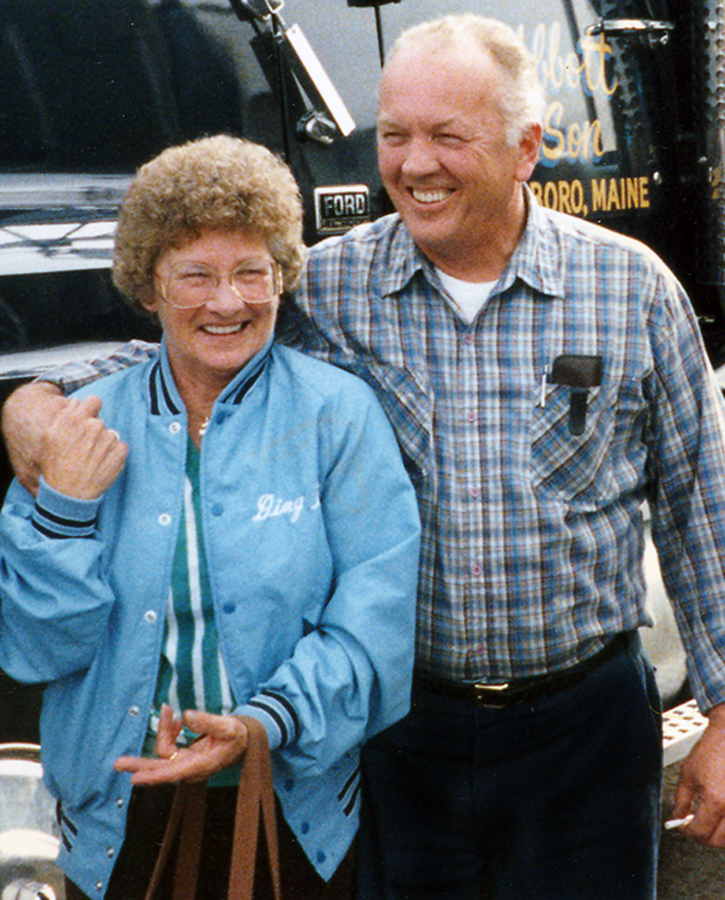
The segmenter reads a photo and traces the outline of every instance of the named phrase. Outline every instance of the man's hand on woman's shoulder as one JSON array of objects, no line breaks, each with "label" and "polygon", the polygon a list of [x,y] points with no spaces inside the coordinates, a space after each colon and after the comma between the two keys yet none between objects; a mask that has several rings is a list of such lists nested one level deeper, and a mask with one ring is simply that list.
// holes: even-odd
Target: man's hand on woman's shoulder
[{"label": "man's hand on woman's shoulder", "polygon": [[59,387],[49,382],[31,382],[15,390],[6,401],[2,410],[2,430],[11,465],[20,484],[36,496],[41,470],[42,446],[44,437],[58,414],[67,407],[68,401],[63,395]]}]

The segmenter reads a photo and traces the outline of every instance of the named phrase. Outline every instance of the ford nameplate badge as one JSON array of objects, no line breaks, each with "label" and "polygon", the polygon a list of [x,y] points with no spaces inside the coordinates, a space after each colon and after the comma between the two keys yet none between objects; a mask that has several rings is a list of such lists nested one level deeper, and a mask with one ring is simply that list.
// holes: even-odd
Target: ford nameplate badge
[{"label": "ford nameplate badge", "polygon": [[366,222],[370,221],[370,213],[369,190],[366,185],[345,185],[341,186],[319,187],[314,190],[315,198],[316,226],[319,235],[328,235],[344,233],[354,226]]}]

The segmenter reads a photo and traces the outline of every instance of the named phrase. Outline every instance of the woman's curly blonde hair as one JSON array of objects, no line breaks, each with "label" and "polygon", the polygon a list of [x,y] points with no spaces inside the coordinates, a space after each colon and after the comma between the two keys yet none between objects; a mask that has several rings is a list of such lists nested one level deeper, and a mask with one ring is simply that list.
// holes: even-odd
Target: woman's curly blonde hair
[{"label": "woman's curly blonde hair", "polygon": [[134,307],[141,310],[153,295],[154,270],[160,256],[171,248],[178,248],[209,230],[245,230],[263,239],[282,270],[284,289],[289,292],[296,286],[304,261],[305,249],[302,238],[302,206],[298,186],[288,166],[264,146],[222,134],[169,148],[139,169],[121,208],[115,238],[113,269],[113,281]]}]

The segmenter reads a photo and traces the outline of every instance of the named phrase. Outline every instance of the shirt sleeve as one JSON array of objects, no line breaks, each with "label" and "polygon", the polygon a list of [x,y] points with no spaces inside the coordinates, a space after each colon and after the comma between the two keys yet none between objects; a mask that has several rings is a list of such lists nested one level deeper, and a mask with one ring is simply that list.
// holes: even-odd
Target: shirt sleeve
[{"label": "shirt sleeve", "polygon": [[37,501],[15,482],[11,485],[0,520],[0,665],[16,680],[29,683],[55,680],[88,668],[93,660],[106,630],[114,598],[102,575],[103,542],[95,538],[95,521],[100,501],[77,500],[58,493],[41,480]]},{"label": "shirt sleeve", "polygon": [[717,388],[691,305],[679,286],[661,279],[651,332],[655,371],[651,381],[651,414],[647,434],[651,472],[652,537],[659,554],[663,579],[673,605],[688,657],[688,671],[692,691],[703,711],[725,700],[725,424],[722,395]]},{"label": "shirt sleeve", "polygon": [[[349,259],[343,260],[342,245],[333,239],[311,249],[308,253],[306,265],[292,299],[280,308],[275,336],[280,343],[296,348],[313,357],[364,377],[364,371],[348,341],[341,323],[340,306],[344,305],[342,285]],[[350,291],[353,275],[344,283]],[[350,310],[353,304],[348,304],[346,308]]]},{"label": "shirt sleeve", "polygon": [[67,395],[101,378],[114,373],[137,363],[157,358],[159,353],[158,344],[135,340],[121,346],[109,356],[73,362],[54,368],[40,376],[36,380],[54,383]]},{"label": "shirt sleeve", "polygon": [[348,412],[341,430],[341,415],[334,416],[336,434],[329,452],[332,461],[321,491],[321,502],[336,573],[335,586],[317,626],[298,642],[293,654],[237,713],[257,717],[265,725],[272,749],[280,748],[287,764],[298,774],[315,775],[330,767],[346,752],[406,714],[409,707],[414,648],[419,523],[416,500],[388,421],[372,397],[352,418]]}]

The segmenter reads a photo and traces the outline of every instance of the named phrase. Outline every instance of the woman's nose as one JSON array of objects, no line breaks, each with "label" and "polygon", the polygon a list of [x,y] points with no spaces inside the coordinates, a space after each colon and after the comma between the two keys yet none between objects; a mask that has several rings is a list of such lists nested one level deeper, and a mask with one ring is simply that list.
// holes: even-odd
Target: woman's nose
[{"label": "woman's nose", "polygon": [[232,286],[230,278],[227,276],[220,278],[211,297],[206,303],[207,309],[217,312],[222,314],[235,311],[246,302],[243,298]]}]

